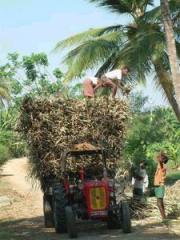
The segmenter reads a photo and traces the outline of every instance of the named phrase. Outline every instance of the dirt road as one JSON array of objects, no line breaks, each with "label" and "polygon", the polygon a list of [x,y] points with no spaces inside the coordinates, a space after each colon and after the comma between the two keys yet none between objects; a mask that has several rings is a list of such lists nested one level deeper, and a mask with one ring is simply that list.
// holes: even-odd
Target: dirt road
[{"label": "dirt road", "polygon": [[[19,159],[15,159],[11,160],[5,165],[1,174],[0,175],[0,195],[4,195],[9,197],[11,201],[11,205],[0,209],[0,240],[47,240],[68,239],[67,235],[58,235],[54,233],[54,229],[45,229],[43,225],[42,208],[42,194],[39,188],[32,188],[31,182],[28,180],[27,176],[28,162],[26,158]],[[91,239],[98,240],[105,239],[141,240],[145,239],[150,240],[162,239],[167,240],[173,239],[174,240],[180,239],[180,235],[176,234],[167,226],[163,224],[157,219],[147,219],[139,221],[133,221],[133,233],[125,235],[119,230],[108,231],[105,225],[100,223],[99,224],[91,223],[79,223],[79,239]]]}]

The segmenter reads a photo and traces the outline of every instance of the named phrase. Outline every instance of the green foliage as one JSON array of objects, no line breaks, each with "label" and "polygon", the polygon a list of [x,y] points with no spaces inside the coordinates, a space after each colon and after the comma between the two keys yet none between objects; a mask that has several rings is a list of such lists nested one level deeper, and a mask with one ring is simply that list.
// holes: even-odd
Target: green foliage
[{"label": "green foliage", "polygon": [[169,158],[170,159],[170,163],[169,165],[173,167],[178,167],[180,163],[180,144],[179,142],[175,143],[171,143],[172,139],[167,139],[169,140],[165,140],[160,143],[156,143],[152,144],[151,145],[147,147],[146,154],[148,158],[155,158],[156,154],[162,150],[164,151]]},{"label": "green foliage", "polygon": [[173,171],[172,173],[168,174],[166,182],[168,183],[166,184],[172,184],[178,180],[180,180],[180,171]]},{"label": "green foliage", "polygon": [[[7,160],[9,159],[7,158],[15,158],[24,156],[26,153],[26,145],[25,143],[20,137],[13,129],[9,130],[3,129],[5,130],[0,129],[0,137],[1,135],[0,141],[0,145],[5,146],[5,148],[2,148],[2,151],[5,150],[5,153],[1,155],[3,155],[7,156],[9,157],[4,159]],[[7,154],[8,151],[8,156]]]},{"label": "green foliage", "polygon": [[11,155],[9,151],[9,149],[7,145],[2,145],[0,142],[0,166],[4,164],[9,158],[10,160]]},{"label": "green foliage", "polygon": [[63,75],[62,71],[58,68],[54,69],[53,73],[56,78],[56,79],[61,80],[63,76]]},{"label": "green foliage", "polygon": [[45,53],[41,53],[37,54],[33,53],[32,54],[31,56],[25,56],[23,57],[23,61],[22,63],[26,73],[27,79],[33,82],[38,78],[45,77],[44,73],[41,72],[41,67],[47,67],[48,65],[48,59],[46,54]]},{"label": "green foliage", "polygon": [[139,1],[129,0],[121,0],[123,1],[115,0],[89,0],[90,2],[94,2],[101,6],[108,8],[113,11],[116,12],[123,14],[127,14],[127,13],[131,15],[135,18],[136,18],[143,15],[148,5],[152,6],[154,1],[152,0],[143,0]]},{"label": "green foliage", "polygon": [[137,113],[143,111],[143,109],[148,100],[148,97],[143,95],[143,93],[141,92],[134,92],[136,93],[132,93],[130,96],[130,109],[133,113]]},{"label": "green foliage", "polygon": [[4,104],[3,99],[9,101],[10,99],[10,91],[8,73],[6,72],[7,66],[1,66],[0,69],[0,107],[4,106]]},{"label": "green foliage", "polygon": [[168,165],[172,168],[178,168],[180,165],[180,125],[179,123],[170,109],[165,109],[160,107],[150,111],[136,111],[133,115],[132,119],[130,120],[128,133],[125,145],[123,156],[125,160],[132,161],[135,165],[139,163],[141,159],[147,159],[148,163],[148,172],[150,176],[150,183],[152,184],[153,177],[156,165],[156,155],[161,151],[165,152],[169,157],[169,161]]}]

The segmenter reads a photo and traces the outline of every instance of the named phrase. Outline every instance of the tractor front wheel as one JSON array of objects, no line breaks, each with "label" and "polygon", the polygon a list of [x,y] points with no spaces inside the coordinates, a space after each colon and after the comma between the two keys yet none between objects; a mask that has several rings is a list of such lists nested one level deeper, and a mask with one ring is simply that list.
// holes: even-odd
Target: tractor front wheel
[{"label": "tractor front wheel", "polygon": [[66,216],[65,209],[67,205],[66,193],[65,192],[64,186],[60,184],[56,184],[53,188],[53,207],[54,223],[55,229],[57,233],[64,233],[67,231],[66,224]]},{"label": "tractor front wheel", "polygon": [[72,209],[72,207],[68,206],[65,208],[66,218],[67,230],[70,238],[77,238],[77,234],[76,223],[75,215]]},{"label": "tractor front wheel", "polygon": [[124,233],[130,233],[131,231],[131,222],[130,211],[129,206],[127,202],[128,201],[122,201],[121,208],[122,224],[122,228]]},{"label": "tractor front wheel", "polygon": [[44,223],[46,228],[49,228],[54,227],[53,215],[52,204],[52,196],[44,194],[43,199],[43,205],[44,219]]},{"label": "tractor front wheel", "polygon": [[108,216],[107,225],[108,229],[111,229],[109,230],[113,229],[117,229],[121,228],[121,223],[118,217],[119,216],[115,214],[111,211],[109,211]]}]

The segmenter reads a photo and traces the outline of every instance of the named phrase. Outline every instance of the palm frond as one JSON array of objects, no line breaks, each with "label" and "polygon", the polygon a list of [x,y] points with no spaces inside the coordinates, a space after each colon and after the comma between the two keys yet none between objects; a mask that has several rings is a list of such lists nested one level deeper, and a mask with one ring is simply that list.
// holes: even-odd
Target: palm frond
[{"label": "palm frond", "polygon": [[173,84],[170,77],[169,72],[164,69],[163,63],[163,59],[162,58],[158,58],[160,59],[154,61],[154,66],[156,74],[155,78],[154,79],[155,84],[156,88],[160,90],[164,98],[164,100],[168,100],[171,105],[175,104],[173,103],[174,101],[172,96],[174,91]]},{"label": "palm frond", "polygon": [[99,64],[103,64],[110,55],[111,57],[112,53],[113,52],[118,51],[122,42],[123,34],[119,32],[113,32],[105,35],[101,37],[99,37],[93,40],[89,40],[85,42],[76,48],[69,52],[67,56],[64,61],[68,66],[69,68],[64,81],[68,81],[76,77],[80,77],[82,73],[83,72],[89,69],[96,68]]},{"label": "palm frond", "polygon": [[66,59],[65,60],[66,63],[69,67],[69,69],[64,80],[67,81],[71,80],[76,77],[80,77],[82,73],[83,72],[89,69],[91,69],[95,67],[99,64],[103,62],[111,53],[113,51],[117,50],[117,46],[114,44],[110,43],[106,41],[90,40],[81,45],[77,48],[69,53]]},{"label": "palm frond", "polygon": [[[153,23],[161,23],[162,19],[161,8],[162,7],[158,6],[149,11],[145,12],[145,14],[140,18],[140,22],[142,20],[147,23],[149,23],[148,22],[152,24]],[[175,25],[179,23],[180,21],[180,10],[179,12],[180,6],[180,1],[174,0],[170,0],[169,3],[171,13],[171,17],[174,24]]]},{"label": "palm frond", "polygon": [[143,15],[146,9],[147,5],[153,5],[153,0],[90,0],[88,1],[97,3],[98,6],[102,6],[107,8],[115,12],[122,14],[130,14],[133,16],[139,15],[137,14]]},{"label": "palm frond", "polygon": [[112,10],[112,11],[120,13],[131,13],[131,1],[127,1],[111,0],[90,0],[88,1],[97,3],[98,6],[102,6]]},{"label": "palm frond", "polygon": [[153,10],[147,11],[144,15],[140,20],[140,21],[143,20],[143,22],[149,23],[148,22],[152,24],[152,23],[156,23],[160,22],[161,18],[161,8],[159,5],[158,7],[151,9]]},{"label": "palm frond", "polygon": [[123,29],[123,26],[121,25],[113,25],[115,26],[110,26],[103,28],[93,28],[81,33],[75,35],[68,38],[57,43],[54,49],[54,51],[57,51],[62,49],[65,48],[74,46],[88,40],[93,39],[97,37],[99,37],[110,32],[114,32],[119,31]]},{"label": "palm frond", "polygon": [[142,26],[141,26],[140,30],[138,29],[134,29],[134,34],[130,33],[130,38],[126,45],[123,46],[123,49],[120,50],[114,62],[114,68],[115,68],[120,65],[124,64],[129,66],[131,70],[131,74],[130,77],[132,80],[135,76],[136,77],[135,81],[144,83],[146,79],[146,77],[152,70],[152,61],[151,61],[154,56],[155,53],[159,59],[160,56],[161,58],[164,51],[165,46],[164,39],[164,35],[160,30],[159,28],[155,27],[154,26],[154,25],[147,24]]},{"label": "palm frond", "polygon": [[112,69],[114,64],[114,60],[116,57],[117,53],[116,51],[112,53],[108,59],[107,57],[107,59],[100,67],[97,72],[95,76],[98,77],[102,76],[106,71],[107,73],[107,71]]}]

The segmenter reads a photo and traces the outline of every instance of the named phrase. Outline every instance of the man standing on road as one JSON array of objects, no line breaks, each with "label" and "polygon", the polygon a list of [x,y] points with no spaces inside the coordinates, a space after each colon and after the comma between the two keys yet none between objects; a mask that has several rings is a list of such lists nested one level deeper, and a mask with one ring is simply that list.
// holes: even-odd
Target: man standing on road
[{"label": "man standing on road", "polygon": [[145,160],[142,160],[139,165],[139,166],[133,173],[132,181],[133,189],[133,198],[136,199],[142,200],[145,199],[145,193],[147,192],[148,184],[149,184],[148,177],[146,169],[146,166],[147,164]]},{"label": "man standing on road", "polygon": [[154,177],[155,195],[157,199],[157,205],[160,211],[161,216],[163,220],[166,218],[164,203],[163,198],[164,200],[165,188],[166,170],[165,165],[168,161],[168,157],[163,153],[162,152],[158,154],[157,159],[158,164],[157,167],[156,172]]},{"label": "man standing on road", "polygon": [[83,86],[84,90],[83,90],[85,98],[86,97],[94,97],[95,92],[100,88],[103,87],[111,88],[112,90],[112,97],[115,97],[117,90],[118,87],[122,88],[124,87],[124,83],[122,81],[123,77],[127,75],[129,72],[129,68],[126,66],[123,67],[106,73],[100,78],[101,79],[94,77],[90,77],[86,79],[85,80]]}]

